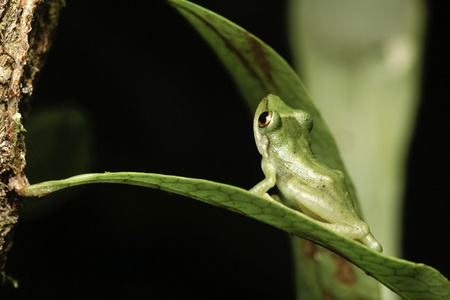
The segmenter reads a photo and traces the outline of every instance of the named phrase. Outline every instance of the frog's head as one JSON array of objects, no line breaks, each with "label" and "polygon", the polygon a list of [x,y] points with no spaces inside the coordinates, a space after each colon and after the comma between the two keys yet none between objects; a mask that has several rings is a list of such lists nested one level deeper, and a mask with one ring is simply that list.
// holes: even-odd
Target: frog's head
[{"label": "frog's head", "polygon": [[255,139],[258,150],[264,157],[268,157],[270,149],[277,151],[280,147],[285,147],[293,143],[304,142],[309,144],[310,136],[310,132],[312,128],[312,119],[308,112],[300,110],[294,110],[287,105],[276,95],[269,94],[261,101],[255,113],[253,125]]}]

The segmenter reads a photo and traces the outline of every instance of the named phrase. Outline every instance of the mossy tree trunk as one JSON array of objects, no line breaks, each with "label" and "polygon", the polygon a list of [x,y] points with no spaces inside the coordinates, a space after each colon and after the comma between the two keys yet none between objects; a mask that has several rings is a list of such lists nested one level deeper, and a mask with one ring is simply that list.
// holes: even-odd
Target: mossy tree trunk
[{"label": "mossy tree trunk", "polygon": [[22,125],[22,117],[31,97],[35,80],[43,65],[52,40],[53,34],[57,25],[60,10],[64,5],[64,1],[58,0],[0,0],[0,181],[0,269],[1,279],[5,279],[4,269],[6,261],[7,252],[12,247],[13,230],[19,218],[22,201],[16,191],[29,183],[24,173],[26,163],[25,158],[24,129]]}]

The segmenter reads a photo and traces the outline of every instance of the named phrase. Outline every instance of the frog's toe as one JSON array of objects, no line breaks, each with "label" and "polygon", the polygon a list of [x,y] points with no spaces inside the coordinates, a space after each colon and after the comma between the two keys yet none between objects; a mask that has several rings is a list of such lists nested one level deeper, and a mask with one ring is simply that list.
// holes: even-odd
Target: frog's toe
[{"label": "frog's toe", "polygon": [[370,248],[376,251],[381,253],[383,250],[382,246],[381,245],[372,235],[373,234],[368,234],[367,236],[359,240],[361,241],[361,242]]}]

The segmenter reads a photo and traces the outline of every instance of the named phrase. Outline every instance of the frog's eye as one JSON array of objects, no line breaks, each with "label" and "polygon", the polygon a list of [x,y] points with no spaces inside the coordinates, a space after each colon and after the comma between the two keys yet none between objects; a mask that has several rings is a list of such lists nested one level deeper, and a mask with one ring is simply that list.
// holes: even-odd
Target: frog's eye
[{"label": "frog's eye", "polygon": [[273,118],[273,114],[272,111],[266,111],[262,113],[261,113],[258,119],[258,126],[261,128],[263,128],[269,125],[271,122]]}]

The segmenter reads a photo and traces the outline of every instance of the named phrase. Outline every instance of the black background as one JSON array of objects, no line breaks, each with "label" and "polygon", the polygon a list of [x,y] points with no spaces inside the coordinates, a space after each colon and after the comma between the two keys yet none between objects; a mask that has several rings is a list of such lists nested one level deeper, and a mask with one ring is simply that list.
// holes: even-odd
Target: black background
[{"label": "black background", "polygon": [[[30,132],[28,142],[29,167],[27,173],[32,183],[67,177],[81,172],[134,171],[161,173],[203,178],[249,188],[262,178],[251,126],[251,115],[227,74],[206,44],[177,12],[163,1],[134,0],[132,6],[121,1],[69,1],[61,17],[59,30],[42,76],[36,89],[28,124],[32,124],[33,115],[56,109],[71,114],[83,113],[87,122],[55,126],[64,130],[56,145],[50,145],[55,152],[48,158],[39,150],[44,139]],[[32,199],[16,231],[15,242],[8,259],[7,272],[20,280],[20,290],[1,289],[1,299],[227,299],[294,299],[289,243],[285,233],[248,218],[183,197],[143,188],[112,185],[95,185],[60,192],[42,199],[52,203],[46,208],[34,211]],[[449,48],[445,9],[430,2],[423,90],[416,131],[409,160],[405,218],[404,253],[406,259],[431,265],[450,277],[450,268],[447,257],[450,226],[447,207],[448,147]],[[290,61],[285,22],[286,1],[205,1],[196,2],[234,21],[259,37]],[[88,130],[88,140],[76,135]]]},{"label": "black background", "polygon": [[450,119],[448,115],[450,104],[449,74],[450,58],[448,54],[450,50],[447,12],[450,6],[446,3],[438,3],[434,1],[426,1],[428,10],[428,25],[426,33],[424,67],[422,83],[422,92],[421,103],[417,115],[417,125],[411,147],[407,171],[408,178],[405,201],[403,252],[406,259],[427,264],[436,268],[448,278],[450,274],[450,261],[448,257],[450,243],[448,238],[450,234],[450,227],[449,198],[445,181],[449,176],[446,171],[450,166],[448,155],[450,151],[449,139]]}]

